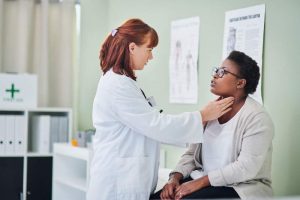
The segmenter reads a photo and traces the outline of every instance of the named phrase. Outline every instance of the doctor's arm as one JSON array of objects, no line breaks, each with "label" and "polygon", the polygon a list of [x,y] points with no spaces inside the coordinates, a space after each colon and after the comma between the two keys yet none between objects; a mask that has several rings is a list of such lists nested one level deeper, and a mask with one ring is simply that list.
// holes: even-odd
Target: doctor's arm
[{"label": "doctor's arm", "polygon": [[229,110],[231,108],[227,108],[232,104],[232,98],[211,102],[200,111],[189,112],[173,115],[161,113],[154,108],[150,107],[139,89],[133,84],[123,84],[119,86],[113,101],[113,106],[117,116],[120,121],[131,129],[148,137],[163,142],[176,144],[189,143],[197,143],[201,141],[203,130],[202,122],[208,121],[218,117]]},{"label": "doctor's arm", "polygon": [[156,109],[150,106],[142,94],[139,88],[133,84],[122,84],[116,91],[112,104],[113,112],[115,112],[116,119],[118,120],[126,126],[136,132],[158,141],[172,144],[195,143],[200,142],[202,138],[201,136],[203,132],[200,111],[181,113],[182,114],[173,115],[161,113]]}]

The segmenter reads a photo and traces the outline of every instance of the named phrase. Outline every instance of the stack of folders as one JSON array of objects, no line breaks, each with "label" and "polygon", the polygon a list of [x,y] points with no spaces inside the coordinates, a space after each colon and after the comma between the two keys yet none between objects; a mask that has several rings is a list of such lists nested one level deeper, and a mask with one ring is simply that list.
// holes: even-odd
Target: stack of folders
[{"label": "stack of folders", "polygon": [[32,151],[38,153],[48,153],[52,152],[53,148],[53,144],[56,143],[67,142],[68,140],[68,117],[66,116],[61,116],[39,115],[34,115],[36,116],[32,116],[31,125],[31,143]]},{"label": "stack of folders", "polygon": [[26,119],[24,115],[7,115],[1,114],[0,117],[0,155],[8,155],[17,154],[15,155],[23,154],[25,153],[25,149],[26,123]]}]

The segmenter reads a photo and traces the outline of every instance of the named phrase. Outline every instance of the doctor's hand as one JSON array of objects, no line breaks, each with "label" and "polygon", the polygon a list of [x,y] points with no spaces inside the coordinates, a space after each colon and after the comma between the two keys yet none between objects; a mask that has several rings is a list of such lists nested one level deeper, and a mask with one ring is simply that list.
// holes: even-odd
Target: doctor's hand
[{"label": "doctor's hand", "polygon": [[207,122],[218,118],[224,114],[232,109],[230,106],[233,104],[234,100],[234,98],[232,97],[228,97],[220,100],[219,99],[214,101],[209,102],[201,111],[200,109],[200,111],[202,119],[202,123],[204,124]]},{"label": "doctor's hand", "polygon": [[174,173],[170,178],[166,185],[163,188],[160,194],[160,198],[163,200],[175,199],[175,192],[176,188],[180,185],[179,181],[182,177],[182,174],[178,173]]}]

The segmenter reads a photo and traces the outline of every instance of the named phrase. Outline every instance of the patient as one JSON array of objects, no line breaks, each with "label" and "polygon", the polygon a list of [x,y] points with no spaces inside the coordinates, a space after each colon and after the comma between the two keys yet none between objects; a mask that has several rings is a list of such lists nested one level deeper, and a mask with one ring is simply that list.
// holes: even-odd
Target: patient
[{"label": "patient", "polygon": [[176,167],[170,174],[170,178],[168,182],[162,190],[152,196],[151,199],[185,199],[238,198],[242,199],[265,198],[272,197],[271,176],[272,140],[274,132],[273,128],[273,124],[269,116],[262,106],[248,95],[255,92],[259,79],[259,68],[256,62],[248,56],[241,52],[233,51],[222,64],[221,67],[213,69],[213,78],[211,81],[211,92],[216,95],[221,99],[232,95],[236,99],[231,110],[218,119],[207,123],[203,138],[203,144],[191,144],[188,150],[182,156]]}]

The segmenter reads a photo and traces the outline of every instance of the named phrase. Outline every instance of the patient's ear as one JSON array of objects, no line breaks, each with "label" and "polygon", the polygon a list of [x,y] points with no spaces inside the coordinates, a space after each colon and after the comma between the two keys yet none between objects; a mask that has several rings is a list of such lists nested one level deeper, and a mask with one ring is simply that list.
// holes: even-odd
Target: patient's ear
[{"label": "patient's ear", "polygon": [[237,82],[237,88],[240,89],[245,88],[246,84],[246,79],[239,79]]}]

